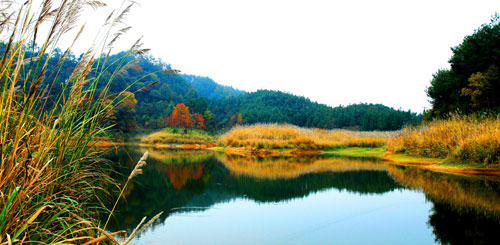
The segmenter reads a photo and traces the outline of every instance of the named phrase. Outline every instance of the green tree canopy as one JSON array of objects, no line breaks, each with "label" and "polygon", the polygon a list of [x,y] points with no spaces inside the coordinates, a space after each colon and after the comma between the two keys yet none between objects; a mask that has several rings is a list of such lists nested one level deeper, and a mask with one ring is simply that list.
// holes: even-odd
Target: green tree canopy
[{"label": "green tree canopy", "polygon": [[452,48],[453,54],[449,61],[452,69],[443,69],[434,74],[431,82],[431,86],[427,89],[427,93],[431,100],[433,107],[430,113],[431,117],[444,117],[451,113],[457,112],[467,114],[483,111],[496,113],[500,112],[500,78],[499,74],[500,60],[500,17],[497,13],[489,24],[484,24],[471,35],[465,37],[461,44]]}]

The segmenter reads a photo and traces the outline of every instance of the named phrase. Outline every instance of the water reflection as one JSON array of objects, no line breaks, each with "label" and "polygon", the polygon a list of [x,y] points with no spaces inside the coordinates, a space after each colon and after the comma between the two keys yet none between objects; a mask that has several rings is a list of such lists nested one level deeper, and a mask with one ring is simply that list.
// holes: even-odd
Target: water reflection
[{"label": "water reflection", "polygon": [[[238,157],[207,151],[182,150],[178,151],[132,148],[119,150],[117,155],[112,156],[113,160],[131,168],[146,149],[150,152],[150,157],[142,175],[138,176],[125,192],[126,202],[120,202],[110,230],[120,230],[125,229],[130,232],[144,216],[151,216],[163,210],[164,214],[156,225],[162,225],[170,215],[175,214],[206,210],[215,205],[242,198],[259,203],[275,203],[279,205],[297,200],[304,200],[309,196],[320,191],[333,190],[354,194],[362,200],[374,195],[383,196],[384,205],[400,202],[407,198],[411,199],[415,192],[408,189],[424,193],[426,199],[432,202],[433,208],[429,211],[408,207],[403,213],[402,219],[413,217],[428,217],[427,226],[431,228],[437,243],[484,243],[497,242],[498,236],[496,232],[500,227],[500,185],[498,180],[482,179],[440,174],[409,167],[398,167],[371,159],[340,158],[320,156],[304,158],[281,157],[249,158]],[[343,204],[344,200],[334,200],[341,209],[343,205],[354,205],[354,210],[356,204]],[[128,175],[130,169],[122,168],[123,176]],[[367,220],[366,222],[379,222],[376,220]]]},{"label": "water reflection", "polygon": [[237,176],[245,176],[263,179],[292,179],[306,174],[332,172],[368,171],[386,171],[386,164],[380,162],[376,159],[355,158],[341,157],[334,158],[321,155],[305,157],[279,156],[257,157],[246,157],[222,154],[218,154],[217,159],[233,174]]},{"label": "water reflection", "polygon": [[[259,202],[279,202],[296,198],[301,198],[318,191],[333,188],[361,194],[373,194],[389,192],[401,187],[394,180],[387,175],[384,164],[366,160],[336,159],[320,157],[312,158],[265,158],[245,159],[237,157],[227,157],[218,153],[205,151],[185,150],[179,151],[129,148],[121,151],[111,160],[132,167],[145,149],[150,152],[147,167],[143,169],[143,174],[135,178],[125,192],[126,202],[120,202],[114,219],[116,222],[110,226],[110,230],[125,229],[129,231],[133,229],[143,216],[150,216],[162,211],[166,214],[161,217],[162,222],[172,213],[185,212],[207,208],[217,203],[226,202],[235,198],[242,197]],[[122,169],[123,175],[127,175],[129,169]],[[249,167],[244,170],[243,165],[249,163]]]},{"label": "water reflection", "polygon": [[500,231],[500,181],[497,179],[491,179],[475,177],[468,177],[446,174],[442,174],[424,170],[417,168],[389,166],[389,173],[400,183],[409,188],[421,190],[425,193],[427,199],[433,202],[434,206],[428,222],[434,229],[434,233],[438,242],[445,244],[500,244],[500,236],[497,231]]}]

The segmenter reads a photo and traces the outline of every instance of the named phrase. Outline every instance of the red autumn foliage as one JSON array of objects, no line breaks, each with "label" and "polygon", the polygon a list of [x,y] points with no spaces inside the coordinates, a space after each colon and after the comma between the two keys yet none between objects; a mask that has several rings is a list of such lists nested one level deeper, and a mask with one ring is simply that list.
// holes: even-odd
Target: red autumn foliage
[{"label": "red autumn foliage", "polygon": [[199,164],[195,165],[170,165],[166,167],[166,172],[169,177],[170,181],[172,185],[175,189],[180,189],[190,180],[196,180],[201,178],[203,174],[204,164]]},{"label": "red autumn foliage", "polygon": [[206,129],[206,127],[204,123],[205,119],[204,119],[203,115],[197,113],[193,115],[194,121],[194,127],[198,129]]},{"label": "red autumn foliage", "polygon": [[191,119],[191,114],[189,113],[189,109],[184,103],[180,103],[175,106],[173,111],[170,115],[167,120],[169,125],[172,127],[178,127],[180,128],[191,127],[192,124]]}]

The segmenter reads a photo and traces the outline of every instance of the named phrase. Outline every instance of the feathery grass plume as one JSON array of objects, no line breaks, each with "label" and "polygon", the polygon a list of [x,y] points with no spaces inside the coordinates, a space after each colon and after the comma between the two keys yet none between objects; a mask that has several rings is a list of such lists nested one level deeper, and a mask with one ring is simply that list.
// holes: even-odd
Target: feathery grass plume
[{"label": "feathery grass plume", "polygon": [[142,174],[142,170],[141,168],[146,165],[146,161],[149,153],[150,152],[146,151],[137,163],[134,168],[131,172],[127,180],[121,189],[120,193],[112,208],[104,225],[103,230],[105,230],[108,224],[110,219],[113,214],[115,209],[127,186],[131,179],[132,179],[136,176]]},{"label": "feathery grass plume", "polygon": [[[0,243],[38,243],[43,244],[84,243],[99,237],[104,231],[97,226],[97,219],[109,197],[108,187],[116,184],[106,173],[105,166],[98,160],[102,151],[93,144],[95,136],[106,135],[107,127],[102,125],[102,120],[117,101],[110,101],[107,97],[109,85],[119,69],[111,72],[111,80],[100,81],[102,72],[107,70],[97,54],[103,53],[114,28],[120,28],[118,24],[110,22],[96,37],[95,45],[90,47],[71,74],[70,79],[59,88],[59,92],[52,94],[51,90],[56,84],[57,75],[71,49],[66,50],[53,69],[48,71],[48,62],[55,52],[58,41],[72,29],[77,27],[78,19],[85,7],[96,8],[104,6],[101,2],[82,0],[64,0],[58,1],[43,0],[18,3],[11,1],[0,1],[0,42],[4,43],[0,57],[0,238]],[[114,62],[120,66],[126,62],[125,57]],[[96,91],[98,82],[106,84],[102,90]],[[113,243],[113,239],[107,238],[102,242]],[[46,32],[42,31],[42,24],[49,27]],[[98,71],[90,73],[93,67],[99,67]],[[81,35],[82,26],[75,40]],[[35,49],[36,42],[42,46]],[[135,174],[141,173],[139,167]],[[112,13],[123,13],[119,10]]]},{"label": "feathery grass plume", "polygon": [[142,225],[146,219],[146,217],[144,217],[138,225],[133,231],[121,244],[124,245],[129,244],[132,239],[143,231],[149,226],[155,222],[163,213],[164,212],[160,212],[148,221],[146,224]]}]

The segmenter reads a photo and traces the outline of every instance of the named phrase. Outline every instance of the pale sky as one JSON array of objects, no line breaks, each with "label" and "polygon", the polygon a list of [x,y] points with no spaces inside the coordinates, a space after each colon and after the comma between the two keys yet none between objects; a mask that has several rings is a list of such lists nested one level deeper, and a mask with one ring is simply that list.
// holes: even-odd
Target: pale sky
[{"label": "pale sky", "polygon": [[[492,15],[500,10],[500,0],[459,1],[455,0],[411,1],[396,0],[392,1],[380,0],[335,1],[309,0],[305,1],[283,0],[255,0],[249,1],[227,0],[141,0],[139,6],[135,6],[125,22],[133,28],[117,48],[127,49],[136,38],[143,35],[145,46],[151,49],[150,54],[165,61],[185,73],[211,77],[218,83],[249,91],[260,89],[278,90],[308,97],[312,100],[332,106],[345,105],[362,102],[377,103],[406,110],[419,111],[430,107],[425,91],[433,75],[439,68],[449,68],[448,60],[452,54],[450,47],[460,44],[465,36],[471,34],[483,23],[489,23]],[[105,17],[107,10],[101,10],[86,16],[94,20],[99,15]]]}]

